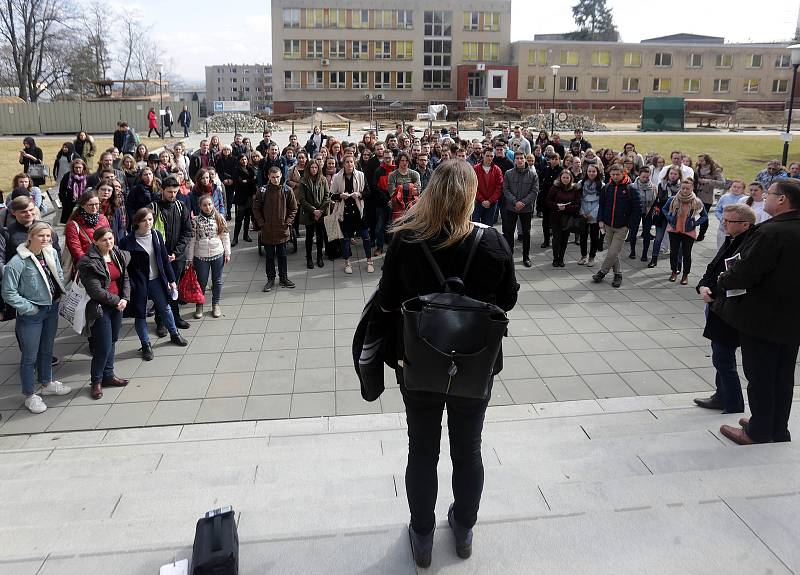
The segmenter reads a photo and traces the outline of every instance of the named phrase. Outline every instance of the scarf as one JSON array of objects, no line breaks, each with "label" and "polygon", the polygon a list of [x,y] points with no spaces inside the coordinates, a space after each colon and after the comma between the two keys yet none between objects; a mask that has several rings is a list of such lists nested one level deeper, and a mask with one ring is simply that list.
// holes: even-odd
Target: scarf
[{"label": "scarf", "polygon": [[195,188],[197,195],[211,195],[213,191],[213,186],[214,186],[213,182],[209,182],[209,184],[205,185],[197,181]]},{"label": "scarf", "polygon": [[702,211],[703,205],[701,201],[696,196],[693,191],[685,192],[682,189],[674,198],[670,205],[670,212],[676,215],[685,204],[688,216],[689,209],[691,212],[691,217],[695,217]]},{"label": "scarf", "polygon": [[197,237],[210,239],[215,237],[218,235],[217,230],[217,223],[214,212],[208,215],[201,210],[197,217],[195,219],[195,224],[197,232]]},{"label": "scarf", "polygon": [[98,224],[100,215],[100,211],[93,213],[88,213],[84,208],[79,206],[78,209],[78,213],[87,225],[92,228],[96,227]]},{"label": "scarf", "polygon": [[86,181],[87,179],[85,175],[79,175],[72,173],[70,173],[68,184],[68,188],[72,190],[72,197],[73,201],[77,201],[78,198],[82,195],[86,188]]}]

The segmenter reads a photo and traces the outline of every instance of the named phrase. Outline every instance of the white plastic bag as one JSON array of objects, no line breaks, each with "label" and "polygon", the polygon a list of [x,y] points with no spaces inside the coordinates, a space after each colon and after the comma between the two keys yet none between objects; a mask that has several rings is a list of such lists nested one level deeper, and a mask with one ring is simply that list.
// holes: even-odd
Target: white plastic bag
[{"label": "white plastic bag", "polygon": [[59,315],[70,323],[73,330],[78,334],[82,333],[86,323],[86,307],[90,299],[81,283],[77,279],[68,286],[67,293],[62,297],[59,306]]}]

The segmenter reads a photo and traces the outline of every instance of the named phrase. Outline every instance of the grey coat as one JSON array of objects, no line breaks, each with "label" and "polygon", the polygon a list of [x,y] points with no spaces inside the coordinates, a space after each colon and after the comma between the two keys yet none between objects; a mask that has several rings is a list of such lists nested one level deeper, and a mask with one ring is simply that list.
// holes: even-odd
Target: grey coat
[{"label": "grey coat", "polygon": [[509,211],[515,211],[514,206],[517,201],[522,201],[525,205],[518,213],[529,213],[533,212],[539,189],[538,177],[535,171],[527,168],[519,170],[515,167],[505,172],[503,180],[503,185],[502,192],[505,204],[505,209]]}]

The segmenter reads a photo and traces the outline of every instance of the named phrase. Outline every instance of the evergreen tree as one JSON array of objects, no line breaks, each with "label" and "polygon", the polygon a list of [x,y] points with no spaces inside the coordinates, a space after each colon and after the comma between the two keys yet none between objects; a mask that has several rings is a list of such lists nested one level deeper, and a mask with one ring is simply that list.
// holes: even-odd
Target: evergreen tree
[{"label": "evergreen tree", "polygon": [[579,29],[569,34],[570,38],[575,40],[604,41],[616,41],[620,38],[614,22],[611,9],[606,6],[606,0],[578,0],[578,3],[572,6],[573,17]]}]

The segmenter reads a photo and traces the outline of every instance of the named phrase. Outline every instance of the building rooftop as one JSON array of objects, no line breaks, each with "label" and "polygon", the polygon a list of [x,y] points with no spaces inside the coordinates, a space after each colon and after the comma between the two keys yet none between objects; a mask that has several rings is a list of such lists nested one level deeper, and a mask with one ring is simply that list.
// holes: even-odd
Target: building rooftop
[{"label": "building rooftop", "polygon": [[679,33],[670,35],[641,40],[641,43],[656,43],[658,44],[669,43],[686,44],[684,43],[705,44],[724,44],[725,40],[724,37],[709,36],[685,33]]}]

